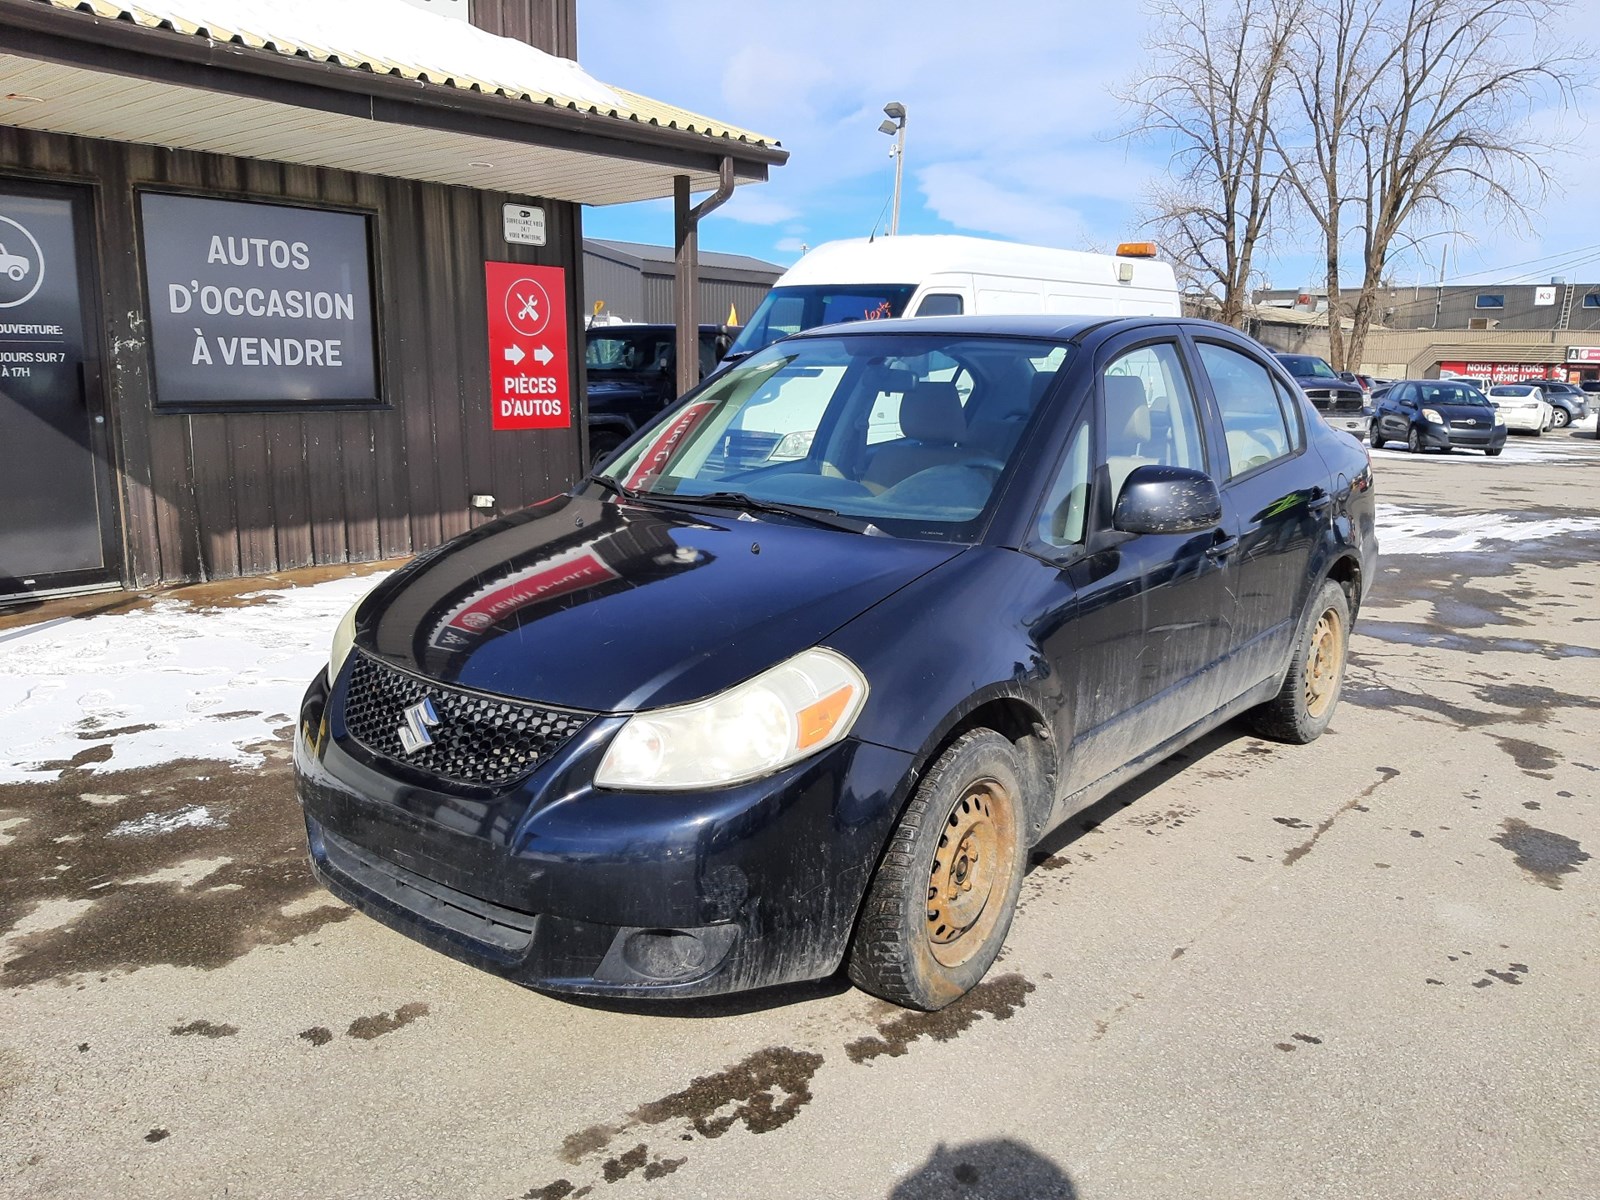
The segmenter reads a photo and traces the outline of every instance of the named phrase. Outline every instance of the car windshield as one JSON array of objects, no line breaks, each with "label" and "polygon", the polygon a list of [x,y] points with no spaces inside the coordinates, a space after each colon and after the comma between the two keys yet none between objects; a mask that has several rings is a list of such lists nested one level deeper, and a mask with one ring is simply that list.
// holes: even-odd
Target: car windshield
[{"label": "car windshield", "polygon": [[1318,357],[1301,355],[1279,355],[1279,359],[1293,376],[1304,378],[1321,378],[1336,379],[1340,378],[1326,362]]},{"label": "car windshield", "polygon": [[1462,407],[1491,407],[1487,398],[1475,388],[1455,382],[1430,383],[1420,384],[1422,402],[1426,404],[1438,404]]},{"label": "car windshield", "polygon": [[777,287],[767,294],[728,352],[730,356],[749,355],[788,335],[823,325],[865,320],[887,319],[901,316],[916,287],[910,284],[854,284],[850,285],[814,285]]},{"label": "car windshield", "polygon": [[980,534],[1001,477],[1020,450],[1021,434],[1050,383],[1076,347],[1049,341],[947,335],[864,335],[804,338],[762,351],[727,371],[688,401],[663,416],[651,432],[606,467],[607,485],[653,502],[726,505],[758,512],[776,509],[866,532],[936,540],[971,541]]}]

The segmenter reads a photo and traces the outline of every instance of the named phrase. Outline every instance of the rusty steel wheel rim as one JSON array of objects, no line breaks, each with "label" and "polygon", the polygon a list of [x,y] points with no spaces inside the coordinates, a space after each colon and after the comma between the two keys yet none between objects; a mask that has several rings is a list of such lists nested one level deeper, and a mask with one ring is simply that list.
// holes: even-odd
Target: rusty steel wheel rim
[{"label": "rusty steel wheel rim", "polygon": [[1343,633],[1341,620],[1337,612],[1330,608],[1321,615],[1313,632],[1309,650],[1305,682],[1305,697],[1307,713],[1313,718],[1321,718],[1331,706],[1337,694],[1342,664]]},{"label": "rusty steel wheel rim", "polygon": [[946,967],[959,966],[982,948],[1003,915],[1015,850],[1015,830],[1012,798],[1003,786],[992,778],[971,782],[947,815],[930,870],[925,928],[932,956]]}]

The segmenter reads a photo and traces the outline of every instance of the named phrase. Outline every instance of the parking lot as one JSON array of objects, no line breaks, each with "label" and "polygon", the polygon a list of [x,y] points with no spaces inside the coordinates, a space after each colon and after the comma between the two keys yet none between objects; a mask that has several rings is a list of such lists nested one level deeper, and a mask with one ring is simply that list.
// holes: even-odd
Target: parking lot
[{"label": "parking lot", "polygon": [[[970,997],[935,1015],[896,1010],[837,981],[685,1008],[590,1007],[521,990],[435,954],[342,907],[310,879],[288,763],[291,704],[360,581],[325,577],[178,592],[179,600],[74,601],[0,619],[0,715],[13,734],[0,760],[0,1003],[0,1182],[27,1196],[656,1197],[1595,1197],[1600,1181],[1600,589],[1600,450],[1588,432],[1514,438],[1502,458],[1375,452],[1384,564],[1356,623],[1344,700],[1327,735],[1305,748],[1272,745],[1231,724],[1122,789],[1037,849],[1003,959]],[[271,654],[184,653],[173,647],[214,627]],[[85,662],[72,634],[93,621],[105,663]]]}]

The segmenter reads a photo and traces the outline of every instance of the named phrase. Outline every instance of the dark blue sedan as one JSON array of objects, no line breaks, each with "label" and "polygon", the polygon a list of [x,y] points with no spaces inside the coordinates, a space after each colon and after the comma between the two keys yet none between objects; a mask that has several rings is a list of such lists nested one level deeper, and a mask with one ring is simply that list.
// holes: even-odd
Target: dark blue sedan
[{"label": "dark blue sedan", "polygon": [[904,1005],[938,1009],[977,984],[1007,934],[1030,847],[1077,811],[1234,715],[1283,742],[1309,742],[1325,729],[1341,692],[1349,626],[1376,567],[1371,465],[1361,444],[1328,428],[1268,352],[1228,327],[1180,319],[963,318],[861,323],[812,331],[769,346],[686,396],[572,492],[474,530],[389,577],[347,616],[301,710],[295,762],[315,870],[331,890],[370,915],[441,951],[530,987],[592,996],[702,996],[847,972],[862,988]]}]

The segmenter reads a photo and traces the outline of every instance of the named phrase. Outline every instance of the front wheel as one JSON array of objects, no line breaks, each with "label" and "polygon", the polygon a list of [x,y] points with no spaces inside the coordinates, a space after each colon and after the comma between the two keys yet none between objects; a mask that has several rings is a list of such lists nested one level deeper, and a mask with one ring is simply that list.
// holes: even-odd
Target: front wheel
[{"label": "front wheel", "polygon": [[1278,696],[1250,712],[1251,723],[1264,736],[1295,744],[1310,743],[1324,732],[1340,697],[1347,654],[1350,618],[1349,603],[1342,586],[1330,580],[1324,582],[1307,612],[1294,652],[1294,658]]},{"label": "front wheel", "polygon": [[1423,452],[1423,447],[1419,431],[1414,427],[1410,429],[1407,438],[1407,448],[1410,453],[1417,454]]},{"label": "front wheel", "polygon": [[938,1010],[957,1000],[980,981],[999,953],[1013,916],[1023,874],[1025,820],[1019,761],[1011,742],[993,730],[981,729],[964,734],[940,756],[921,782],[895,830],[870,885],[849,954],[848,975],[863,990],[897,1004],[926,1011]]}]

